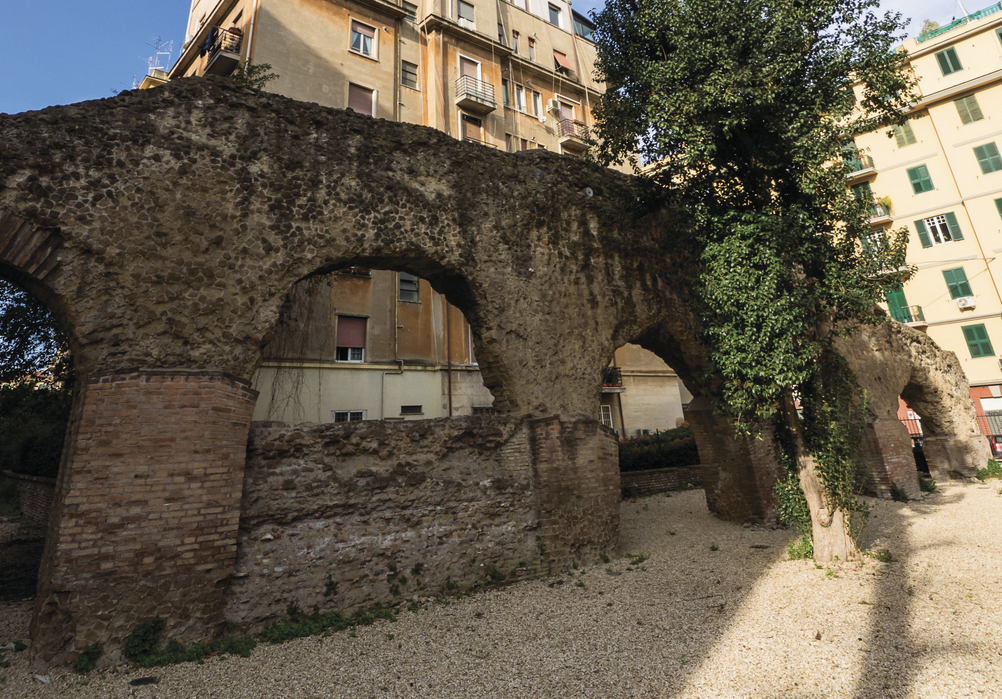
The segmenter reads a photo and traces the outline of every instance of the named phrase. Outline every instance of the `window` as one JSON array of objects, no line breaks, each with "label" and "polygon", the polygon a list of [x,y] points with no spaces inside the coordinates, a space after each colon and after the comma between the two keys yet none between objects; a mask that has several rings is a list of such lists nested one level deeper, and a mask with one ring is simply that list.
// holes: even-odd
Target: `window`
[{"label": "window", "polygon": [[474,406],[472,409],[472,414],[476,416],[477,415],[493,415],[498,413],[495,408],[491,406],[479,407]]},{"label": "window", "polygon": [[351,51],[370,58],[375,58],[375,45],[374,38],[376,34],[375,28],[353,20],[351,22],[350,49]]},{"label": "window", "polygon": [[423,405],[404,405],[406,406],[401,406],[400,413],[402,415],[419,415],[423,414]]},{"label": "window", "polygon": [[503,45],[505,41],[505,34],[503,25],[499,22],[497,25],[498,33],[498,42]]},{"label": "window", "polygon": [[954,101],[963,125],[982,120],[984,117],[975,95],[971,95],[958,99]]},{"label": "window", "polygon": [[367,318],[338,315],[337,319],[336,332],[336,348],[335,361],[363,362],[366,337]]},{"label": "window", "polygon": [[522,138],[519,141],[519,151],[527,151],[529,148],[529,140]]},{"label": "window", "polygon": [[955,49],[952,47],[935,54],[943,75],[947,76],[962,69],[962,67]]},{"label": "window", "polygon": [[419,302],[419,283],[417,277],[402,271],[399,275],[399,300],[403,302]]},{"label": "window", "polygon": [[535,48],[535,40],[532,38],[528,38],[528,51],[529,59],[533,61],[537,60],[536,59]]},{"label": "window", "polygon": [[932,191],[934,188],[926,166],[921,165],[914,168],[907,169],[907,173],[915,194]]},{"label": "window", "polygon": [[479,143],[483,142],[482,128],[483,124],[481,119],[465,114],[461,114],[461,128],[463,140]]},{"label": "window", "polygon": [[402,61],[401,66],[401,84],[413,89],[417,89],[418,85],[418,65],[406,61]]},{"label": "window", "polygon": [[471,4],[462,0],[458,0],[457,4],[458,8],[457,12],[460,24],[473,29],[475,25],[474,16],[474,6]]},{"label": "window", "polygon": [[371,278],[371,271],[369,268],[365,268],[354,266],[349,267],[338,270],[337,274]]},{"label": "window", "polygon": [[406,18],[412,21],[417,21],[417,12],[418,8],[415,4],[408,2],[404,0],[402,6],[406,14]]},{"label": "window", "polygon": [[353,83],[349,83],[348,96],[348,108],[354,110],[355,112],[369,116],[373,116],[374,106],[374,98],[375,94],[373,90],[357,85]]},{"label": "window", "polygon": [[345,410],[343,411],[332,411],[333,422],[338,423],[356,421],[361,421],[365,419],[365,410]]},{"label": "window", "polygon": [[914,222],[922,247],[926,248],[947,242],[963,240],[963,236],[954,213],[949,212]]},{"label": "window", "polygon": [[513,52],[517,54],[519,49],[519,33],[516,31],[512,31],[512,46]]},{"label": "window", "polygon": [[541,94],[537,91],[533,91],[532,95],[533,113],[538,117],[543,116],[542,103],[541,98]]},{"label": "window", "polygon": [[976,358],[994,356],[993,348],[991,344],[984,324],[979,324],[970,326],[962,326],[962,330],[972,358]]},{"label": "window", "polygon": [[942,272],[948,288],[951,298],[953,299],[974,296],[963,267],[945,270]]},{"label": "window", "polygon": [[594,26],[580,15],[576,13],[572,13],[574,33],[583,38],[589,41],[594,41],[593,33],[594,31]]},{"label": "window", "polygon": [[605,427],[614,428],[611,406],[605,405],[600,405],[600,414],[601,422]]},{"label": "window", "polygon": [[565,54],[559,51],[554,50],[555,69],[559,72],[563,72],[570,76],[575,76],[576,72]]},{"label": "window", "polygon": [[516,107],[519,111],[524,112],[526,111],[526,105],[524,88],[521,86],[516,86],[515,91],[516,103]]},{"label": "window", "polygon": [[854,185],[850,188],[854,198],[857,202],[866,203],[871,203],[875,200],[869,182],[864,182],[859,184]]},{"label": "window", "polygon": [[909,122],[904,122],[906,123],[893,127],[893,131],[896,141],[897,147],[902,148],[916,143],[916,138]]},{"label": "window", "polygon": [[510,106],[509,82],[503,78],[501,82],[502,88],[502,98],[504,106]]},{"label": "window", "polygon": [[891,317],[896,320],[903,323],[909,323],[914,321],[913,317],[907,303],[902,285],[900,283],[885,295]]},{"label": "window", "polygon": [[553,4],[548,5],[549,18],[549,22],[554,25],[560,27],[561,25],[561,9]]},{"label": "window", "polygon": [[995,204],[1000,216],[1001,219],[1002,217],[1002,199],[995,199]]},{"label": "window", "polygon": [[974,152],[980,167],[983,174],[989,174],[997,171],[1002,170],[1002,159],[994,142],[974,148]]}]

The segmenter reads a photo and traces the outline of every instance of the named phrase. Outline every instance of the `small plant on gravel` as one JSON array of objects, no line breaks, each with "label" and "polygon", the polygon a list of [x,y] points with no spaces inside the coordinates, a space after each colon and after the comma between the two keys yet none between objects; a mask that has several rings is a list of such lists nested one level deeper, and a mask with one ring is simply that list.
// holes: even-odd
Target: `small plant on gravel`
[{"label": "small plant on gravel", "polygon": [[15,640],[13,649],[15,652],[19,652],[23,651],[29,646],[20,640]]},{"label": "small plant on gravel", "polygon": [[368,608],[359,608],[350,616],[343,616],[335,611],[323,613],[316,611],[308,615],[300,611],[283,621],[266,628],[257,636],[260,640],[272,643],[281,643],[290,639],[321,635],[325,632],[335,632],[373,624],[380,619],[396,621],[396,617],[391,609],[376,604]]},{"label": "small plant on gravel", "polygon": [[333,580],[332,575],[328,574],[326,577],[324,593],[323,593],[325,597],[336,596],[338,588],[339,583]]},{"label": "small plant on gravel", "polygon": [[73,670],[79,674],[86,674],[95,668],[98,660],[103,653],[103,647],[97,643],[86,646],[84,650],[73,662]]},{"label": "small plant on gravel", "polygon": [[920,476],[919,481],[920,491],[927,493],[934,493],[937,489],[937,485],[934,479],[928,477]]},{"label": "small plant on gravel", "polygon": [[893,501],[898,502],[908,502],[910,499],[906,491],[894,483],[892,481],[890,489],[890,494]]},{"label": "small plant on gravel", "polygon": [[506,579],[506,575],[495,567],[491,566],[493,567],[487,572],[487,576],[492,582],[496,583],[500,583]]},{"label": "small plant on gravel", "polygon": [[876,560],[883,563],[889,563],[895,560],[893,556],[889,550],[886,549],[882,549],[875,552],[868,552],[868,556],[869,555]]},{"label": "small plant on gravel", "polygon": [[799,539],[789,542],[787,546],[787,553],[790,560],[798,560],[813,559],[813,545],[811,540],[807,535],[802,535]]},{"label": "small plant on gravel", "polygon": [[989,478],[993,478],[1002,479],[1002,466],[996,459],[989,459],[985,468],[979,469],[975,474],[977,479],[983,481]]},{"label": "small plant on gravel", "polygon": [[643,554],[636,554],[626,553],[625,557],[629,559],[629,564],[632,566],[638,566],[648,560],[650,556]]},{"label": "small plant on gravel", "polygon": [[424,568],[424,564],[420,562],[416,562],[410,569],[412,576],[416,577],[420,575]]},{"label": "small plant on gravel", "polygon": [[611,560],[609,556],[605,554],[601,554],[600,558],[602,562],[603,563],[608,564],[612,561]]},{"label": "small plant on gravel", "polygon": [[839,577],[835,571],[829,568],[825,568],[825,576],[829,579],[834,579]]},{"label": "small plant on gravel", "polygon": [[586,586],[584,582],[579,580],[575,584],[576,587],[584,588]]},{"label": "small plant on gravel", "polygon": [[[233,654],[248,658],[251,651],[258,643],[252,638],[228,635],[213,640],[205,644],[195,644],[189,647],[174,639],[169,640],[163,650],[160,650],[160,635],[165,625],[163,619],[157,617],[138,624],[127,639],[122,653],[137,667],[153,667],[171,665],[186,662],[203,662],[206,657]],[[287,611],[291,609],[299,613],[298,603],[292,602],[287,607]]]},{"label": "small plant on gravel", "polygon": [[711,543],[710,547],[709,548],[710,551],[717,551],[720,549],[719,548],[715,543]]},{"label": "small plant on gravel", "polygon": [[914,596],[915,590],[915,589],[914,585],[908,585],[905,589],[906,594],[909,596]]}]

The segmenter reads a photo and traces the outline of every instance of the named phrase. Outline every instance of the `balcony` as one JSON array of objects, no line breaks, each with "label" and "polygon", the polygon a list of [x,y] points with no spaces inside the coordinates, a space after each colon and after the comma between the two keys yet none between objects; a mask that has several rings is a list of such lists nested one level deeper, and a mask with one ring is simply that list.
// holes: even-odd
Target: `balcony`
[{"label": "balcony", "polygon": [[560,120],[558,125],[559,137],[559,142],[563,149],[567,151],[584,152],[589,146],[589,130],[586,123],[566,118]]},{"label": "balcony", "polygon": [[496,110],[496,105],[493,85],[469,76],[464,75],[457,79],[455,88],[456,92],[455,104],[465,110],[473,113],[486,114]]},{"label": "balcony", "polygon": [[868,155],[857,153],[855,157],[844,159],[848,172],[846,177],[849,182],[864,178],[877,173],[872,158]]},{"label": "balcony", "polygon": [[918,329],[922,329],[928,326],[921,306],[914,305],[901,308],[894,308],[890,309],[890,315],[897,321]]},{"label": "balcony", "polygon": [[882,204],[875,203],[871,209],[869,221],[871,225],[876,226],[891,222],[893,218],[888,207]]},{"label": "balcony", "polygon": [[209,36],[208,45],[208,57],[204,74],[229,76],[240,62],[240,52],[243,34],[239,28],[228,29],[214,27]]},{"label": "balcony", "polygon": [[623,386],[622,371],[621,367],[608,367],[603,371],[602,388],[602,393],[622,393],[626,391]]}]

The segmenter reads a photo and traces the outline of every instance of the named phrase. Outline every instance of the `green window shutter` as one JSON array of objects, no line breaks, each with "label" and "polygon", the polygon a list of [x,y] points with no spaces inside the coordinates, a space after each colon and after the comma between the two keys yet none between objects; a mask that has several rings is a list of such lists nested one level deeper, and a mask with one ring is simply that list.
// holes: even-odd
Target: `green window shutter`
[{"label": "green window shutter", "polygon": [[924,220],[918,220],[914,222],[921,244],[923,248],[928,248],[932,246],[932,243]]},{"label": "green window shutter", "polygon": [[976,148],[974,150],[983,174],[987,174],[1002,170],[1002,158],[995,143],[993,142]]},{"label": "green window shutter", "polygon": [[854,199],[858,202],[868,203],[873,201],[874,198],[869,183],[865,182],[860,184],[851,186],[851,189]]},{"label": "green window shutter", "polygon": [[952,299],[964,297],[973,296],[972,290],[963,268],[953,268],[955,269],[943,270],[943,275]]},{"label": "green window shutter", "polygon": [[974,122],[982,120],[984,117],[979,104],[975,95],[970,95],[964,99],[972,120]]},{"label": "green window shutter", "polygon": [[995,199],[995,204],[1000,216],[1001,219],[1002,217],[1002,199]]},{"label": "green window shutter", "polygon": [[891,317],[903,323],[908,323],[914,321],[909,309],[902,285],[898,284],[896,287],[887,293],[886,299]]},{"label": "green window shutter", "polygon": [[954,101],[954,103],[958,111],[962,124],[966,125],[972,122],[971,114],[967,106],[965,97]]},{"label": "green window shutter", "polygon": [[963,69],[955,49],[952,47],[943,51],[936,53],[936,57],[940,66],[942,74],[946,76]]},{"label": "green window shutter", "polygon": [[942,75],[949,75],[952,71],[950,67],[949,63],[946,57],[945,52],[940,52],[936,54],[937,60],[941,69]]},{"label": "green window shutter", "polygon": [[970,351],[972,358],[978,358],[982,357],[993,356],[994,352],[984,324],[969,326],[963,326],[962,330]]},{"label": "green window shutter", "polygon": [[931,191],[933,187],[927,168],[924,164],[914,168],[908,169],[907,172],[915,194]]},{"label": "green window shutter", "polygon": [[948,212],[944,215],[946,219],[949,232],[952,240],[957,241],[963,240],[964,238],[956,217],[953,212]]},{"label": "green window shutter", "polygon": [[895,136],[897,147],[902,148],[906,146],[911,145],[917,142],[915,135],[909,122],[904,123],[893,127],[893,131]]}]

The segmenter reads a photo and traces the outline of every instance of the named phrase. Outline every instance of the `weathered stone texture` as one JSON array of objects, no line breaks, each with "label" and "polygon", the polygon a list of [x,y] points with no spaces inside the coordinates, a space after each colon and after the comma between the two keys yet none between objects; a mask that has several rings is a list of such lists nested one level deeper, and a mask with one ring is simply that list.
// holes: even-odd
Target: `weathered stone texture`
[{"label": "weathered stone texture", "polygon": [[674,490],[680,490],[702,485],[702,469],[699,465],[626,472],[621,473],[621,488],[624,497],[634,497]]},{"label": "weathered stone texture", "polygon": [[[563,423],[557,418],[529,420],[512,416],[484,416],[397,423],[369,422],[322,425],[253,423],[248,451],[236,572],[231,582],[226,609],[226,620],[254,624],[283,615],[287,602],[345,610],[374,602],[390,603],[437,592],[448,580],[464,588],[488,581],[492,572],[525,576],[575,561],[590,562],[617,548],[619,519],[608,515],[611,499],[607,490],[618,470],[615,453],[592,441],[615,445],[615,438],[592,422]],[[533,455],[528,443],[548,443],[547,453]],[[557,489],[570,485],[573,497],[561,497]],[[564,442],[584,448],[569,454]]]},{"label": "weathered stone texture", "polygon": [[160,372],[137,372],[84,378],[77,392],[65,458],[72,466],[62,468],[57,482],[56,511],[50,520],[32,635],[42,662],[59,662],[93,642],[105,642],[115,652],[136,623],[157,615],[165,617],[169,633],[193,641],[214,633],[222,623],[223,595],[218,583],[230,576],[235,556],[247,430],[257,394],[245,384],[219,374],[189,376]]},{"label": "weathered stone texture", "polygon": [[16,473],[9,471],[1,471],[2,475],[12,479],[15,483],[19,499],[20,512],[27,519],[43,525],[48,523],[55,487],[55,479]]}]

